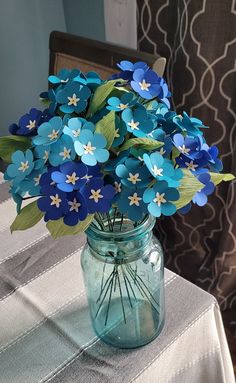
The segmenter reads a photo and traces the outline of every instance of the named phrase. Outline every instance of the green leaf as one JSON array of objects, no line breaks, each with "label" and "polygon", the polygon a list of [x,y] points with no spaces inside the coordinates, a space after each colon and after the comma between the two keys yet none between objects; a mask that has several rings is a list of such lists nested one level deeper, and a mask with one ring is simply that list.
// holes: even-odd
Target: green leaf
[{"label": "green leaf", "polygon": [[175,204],[177,209],[179,209],[183,207],[189,203],[192,199],[196,192],[200,190],[204,185],[200,182],[198,180],[190,171],[185,169],[181,169],[184,174],[183,178],[180,180],[181,184],[178,190],[180,194],[180,199],[173,204]]},{"label": "green leaf", "polygon": [[96,125],[96,129],[95,131],[102,134],[106,137],[107,141],[107,148],[108,150],[111,146],[113,142],[115,135],[115,112],[113,111],[111,111],[99,121]]},{"label": "green leaf", "polygon": [[103,84],[98,87],[97,88],[90,102],[89,108],[87,114],[87,116],[89,116],[93,114],[105,104],[105,101],[106,99],[114,89],[116,89],[114,85],[118,82],[123,83],[121,82],[125,82],[125,81],[121,79],[117,79],[115,80],[111,80]]},{"label": "green leaf", "polygon": [[137,148],[139,148],[145,150],[151,151],[159,148],[164,145],[163,144],[162,142],[147,138],[132,138],[128,140],[127,140],[120,149],[120,151],[123,151],[129,149],[129,148],[134,146]]},{"label": "green leaf", "polygon": [[3,136],[5,137],[0,137],[0,158],[2,158],[4,162],[9,163],[11,163],[11,157],[13,153],[17,150],[25,151],[31,147],[31,141],[29,138],[20,136]]},{"label": "green leaf", "polygon": [[228,182],[226,181],[230,181],[236,178],[235,177],[234,175],[229,173],[225,174],[215,173],[210,172],[211,180],[215,185],[217,185],[223,181]]},{"label": "green leaf", "polygon": [[42,218],[44,214],[42,211],[40,211],[37,205],[37,200],[33,202],[24,207],[21,211],[16,217],[14,221],[10,227],[11,232],[13,232],[19,230],[25,230],[37,224]]},{"label": "green leaf", "polygon": [[68,235],[76,235],[76,234],[84,232],[88,227],[92,221],[95,214],[91,214],[87,216],[85,220],[80,222],[76,225],[75,226],[71,226],[65,225],[62,218],[58,220],[54,221],[49,221],[46,226],[52,237],[55,239]]}]

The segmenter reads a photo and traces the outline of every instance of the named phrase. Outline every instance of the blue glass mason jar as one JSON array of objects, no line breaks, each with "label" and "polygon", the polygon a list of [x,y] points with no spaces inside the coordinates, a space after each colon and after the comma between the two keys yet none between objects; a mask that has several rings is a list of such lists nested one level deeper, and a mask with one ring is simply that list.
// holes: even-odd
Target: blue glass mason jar
[{"label": "blue glass mason jar", "polygon": [[156,220],[148,215],[141,224],[134,228],[130,221],[122,220],[122,232],[120,223],[117,219],[113,227],[113,231],[101,231],[92,224],[87,230],[87,243],[84,248],[81,256],[81,260],[91,319],[94,330],[98,337],[106,343],[119,348],[135,348],[146,344],[156,338],[163,328],[165,315],[164,290],[164,277],[163,254],[160,242],[154,237],[152,230]]}]

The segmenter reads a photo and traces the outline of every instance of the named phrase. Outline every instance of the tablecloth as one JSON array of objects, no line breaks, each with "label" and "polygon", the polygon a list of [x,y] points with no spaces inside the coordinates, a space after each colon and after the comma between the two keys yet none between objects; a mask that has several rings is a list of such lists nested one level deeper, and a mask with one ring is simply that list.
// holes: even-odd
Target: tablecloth
[{"label": "tablecloth", "polygon": [[101,342],[92,331],[84,288],[80,264],[80,253],[85,239],[84,235],[53,240],[49,237],[43,221],[28,231],[10,234],[9,227],[15,216],[14,202],[9,197],[7,184],[3,182],[0,186],[0,383],[41,383],[45,382],[58,383],[134,383],[231,383],[235,382],[232,365],[219,309],[214,297],[173,273],[165,269],[166,320],[164,328],[160,336],[151,343],[141,348],[132,350],[123,350],[110,347]]}]

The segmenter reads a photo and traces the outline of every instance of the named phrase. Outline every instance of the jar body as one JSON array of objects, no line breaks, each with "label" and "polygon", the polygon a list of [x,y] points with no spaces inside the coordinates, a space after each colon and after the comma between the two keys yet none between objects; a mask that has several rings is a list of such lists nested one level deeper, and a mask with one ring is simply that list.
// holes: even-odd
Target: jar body
[{"label": "jar body", "polygon": [[138,231],[125,233],[117,239],[116,233],[110,233],[109,238],[105,238],[88,234],[87,241],[81,256],[81,260],[91,319],[95,333],[105,342],[113,346],[123,348],[135,348],[148,343],[160,333],[164,324],[165,309],[164,296],[164,277],[163,254],[160,243],[153,235],[149,224],[149,229],[140,227]]}]

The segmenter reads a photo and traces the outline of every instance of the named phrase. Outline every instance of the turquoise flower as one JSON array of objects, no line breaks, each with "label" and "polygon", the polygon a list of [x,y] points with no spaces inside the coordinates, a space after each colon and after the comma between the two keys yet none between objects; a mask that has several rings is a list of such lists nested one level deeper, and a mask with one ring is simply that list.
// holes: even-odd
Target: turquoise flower
[{"label": "turquoise flower", "polygon": [[145,189],[127,188],[123,188],[121,192],[117,201],[117,203],[119,210],[122,214],[126,214],[130,220],[135,221],[140,221],[147,213],[147,207],[143,200],[143,194]]},{"label": "turquoise flower", "polygon": [[207,128],[207,127],[203,125],[202,121],[198,119],[193,117],[189,117],[187,113],[185,112],[183,112],[183,116],[179,115],[176,115],[173,120],[180,128],[183,132],[187,132],[188,135],[191,136],[195,137],[199,135],[199,134],[203,134],[201,130],[199,129],[203,128]]},{"label": "turquoise flower", "polygon": [[65,134],[71,137],[73,141],[76,141],[77,140],[79,135],[80,135],[81,130],[87,129],[94,133],[95,129],[95,125],[91,122],[88,122],[86,119],[77,117],[76,117],[69,119],[67,123],[67,126],[64,127],[63,132]]},{"label": "turquoise flower", "polygon": [[43,123],[38,129],[38,135],[33,138],[33,144],[36,145],[49,145],[53,144],[58,140],[62,133],[63,127],[63,122],[61,118],[62,117],[56,116],[52,118],[47,122]]},{"label": "turquoise flower", "polygon": [[42,174],[46,173],[47,169],[46,167],[36,170],[34,169],[27,178],[20,183],[19,187],[22,193],[27,193],[27,191],[30,196],[38,196],[40,193],[41,186],[40,185],[40,181]]},{"label": "turquoise flower", "polygon": [[122,112],[122,118],[123,120],[126,124],[127,130],[137,137],[144,137],[154,129],[155,125],[154,126],[154,121],[150,118],[149,117],[145,108],[141,106],[139,106],[133,110],[129,109],[130,108],[126,109]]},{"label": "turquoise flower", "polygon": [[124,93],[120,98],[116,97],[110,97],[107,102],[108,102],[108,106],[106,108],[109,110],[116,111],[120,112],[135,105],[136,101],[136,99],[134,99],[134,94],[130,92],[126,92],[128,93]]},{"label": "turquoise flower", "polygon": [[73,140],[68,136],[63,134],[60,138],[55,144],[51,145],[51,151],[49,155],[49,161],[52,166],[57,166],[69,161],[74,160],[76,155],[75,153]]},{"label": "turquoise flower", "polygon": [[159,181],[167,181],[169,187],[177,187],[181,184],[179,182],[183,175],[182,171],[179,169],[175,169],[171,161],[164,158],[163,157],[160,153],[156,152],[149,155],[145,153],[143,156],[143,159],[146,165],[153,177],[157,179]]},{"label": "turquoise flower", "polygon": [[75,150],[78,155],[81,156],[81,160],[85,165],[93,166],[97,164],[97,162],[103,163],[107,161],[109,157],[109,150],[105,149],[107,142],[106,138],[102,134],[98,133],[93,133],[89,130],[85,129],[86,130],[82,130],[78,139],[74,144]]},{"label": "turquoise flower", "polygon": [[60,84],[64,85],[71,81],[80,74],[80,70],[76,69],[71,70],[65,69],[61,69],[57,75],[51,75],[48,77],[48,81],[52,84],[54,85],[58,85]]},{"label": "turquoise flower", "polygon": [[144,193],[143,198],[144,202],[148,204],[148,210],[150,214],[156,217],[160,217],[162,215],[169,216],[173,215],[176,211],[176,206],[171,202],[179,200],[179,194],[178,190],[174,188],[168,187],[168,183],[165,181],[159,181],[150,189],[146,189]]},{"label": "turquoise flower", "polygon": [[13,186],[17,185],[27,177],[32,171],[34,167],[33,155],[32,151],[28,149],[25,153],[19,150],[13,153],[12,158],[12,164],[9,165],[6,171],[6,175],[12,180],[13,180]]},{"label": "turquoise flower", "polygon": [[147,186],[150,182],[150,173],[144,164],[144,167],[141,162],[139,160],[132,158],[128,158],[125,162],[124,164],[121,164],[116,167],[116,175],[120,178],[123,185],[130,188],[136,187],[137,188],[143,188]]},{"label": "turquoise flower", "polygon": [[115,118],[115,135],[114,140],[112,144],[112,147],[117,147],[122,144],[125,138],[127,131],[126,125],[123,120],[122,121],[118,115],[116,115]]},{"label": "turquoise flower", "polygon": [[93,71],[89,71],[91,72],[87,72],[86,75],[81,72],[75,79],[74,77],[74,81],[78,82],[83,85],[87,85],[93,92],[99,85],[101,85],[103,81],[97,73]]},{"label": "turquoise flower", "polygon": [[51,151],[51,146],[49,145],[39,145],[34,148],[34,155],[36,158],[35,165],[35,169],[39,169],[43,167],[48,161]]},{"label": "turquoise flower", "polygon": [[60,104],[60,110],[64,113],[71,113],[75,112],[78,114],[84,110],[85,110],[87,105],[87,101],[91,94],[90,90],[87,86],[83,86],[76,82],[69,82],[63,89],[59,90],[56,94],[56,101]]}]

